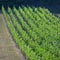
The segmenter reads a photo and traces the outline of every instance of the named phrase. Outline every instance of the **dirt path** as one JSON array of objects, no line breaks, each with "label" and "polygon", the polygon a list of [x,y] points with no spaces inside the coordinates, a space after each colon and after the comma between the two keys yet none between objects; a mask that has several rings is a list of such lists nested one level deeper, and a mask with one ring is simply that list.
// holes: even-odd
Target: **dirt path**
[{"label": "dirt path", "polygon": [[25,60],[24,56],[22,54],[18,48],[17,48],[15,44],[11,38],[11,37],[6,26],[6,24],[4,20],[3,16],[0,12],[0,60]]}]

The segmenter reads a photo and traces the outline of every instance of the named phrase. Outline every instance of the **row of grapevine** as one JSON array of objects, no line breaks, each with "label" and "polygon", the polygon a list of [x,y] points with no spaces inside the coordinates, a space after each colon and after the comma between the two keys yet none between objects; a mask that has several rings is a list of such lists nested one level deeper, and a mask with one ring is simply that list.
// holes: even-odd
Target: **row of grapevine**
[{"label": "row of grapevine", "polygon": [[[53,18],[52,17],[53,15],[51,15],[51,19],[50,20],[52,20],[50,23],[50,25],[49,24],[44,24],[45,26],[44,26],[44,29],[46,28],[47,30],[44,36],[46,36],[46,38],[49,42],[53,43],[53,42],[59,42],[59,37],[60,35],[59,36],[57,32],[58,32],[58,29],[59,29],[58,25],[60,23],[60,21],[58,20],[58,17],[57,20],[55,19],[53,20]],[[43,23],[45,23],[46,21],[48,21],[47,23],[49,23],[48,19],[45,16],[43,16],[40,19],[42,19],[42,20],[40,20],[40,22],[37,22],[41,24],[42,22],[41,21],[43,21]],[[32,9],[29,7],[29,8],[32,12],[30,12],[30,14],[32,13],[34,14]],[[56,47],[58,43],[56,45],[54,44],[55,46],[55,48],[56,50],[55,50],[56,52],[58,51],[56,51],[57,50]],[[52,21],[57,24],[55,25],[52,22]],[[50,35],[46,36],[47,35],[47,32]],[[35,16],[35,19],[38,15]],[[39,18],[37,18],[37,21],[38,21]],[[41,13],[39,12],[41,17]],[[30,15],[30,16],[34,16],[34,15]],[[24,10],[27,11],[28,9]],[[27,12],[25,13],[26,16]],[[39,29],[42,30],[43,29],[43,26],[42,29]],[[57,17],[54,16],[55,18]],[[56,22],[53,21],[55,20]],[[45,17],[45,19],[43,19]],[[44,32],[46,31],[44,30]],[[45,44],[45,42],[43,44]],[[44,46],[46,48],[45,45]],[[33,21],[32,19],[31,20]],[[44,33],[42,34],[43,35]],[[28,17],[28,15],[27,16]],[[40,34],[41,35],[41,33]],[[38,11],[38,10],[37,10]],[[42,10],[43,11],[43,10]],[[43,13],[44,14],[44,13]],[[47,15],[47,14],[46,15]],[[48,17],[48,16],[47,16]],[[50,18],[50,17],[49,17]],[[30,19],[30,18],[29,18]],[[36,21],[36,20],[35,21]],[[44,21],[45,20],[45,21]],[[41,22],[41,23],[40,23]],[[60,26],[60,25],[59,25]],[[53,26],[53,27],[52,27]],[[55,27],[56,27],[56,28]],[[48,28],[48,29],[47,29]],[[55,29],[54,29],[55,28]],[[49,47],[48,48],[49,48]]]},{"label": "row of grapevine", "polygon": [[[8,19],[8,15],[5,10],[3,6],[2,8],[2,11],[5,19],[8,27],[14,39],[19,46],[26,55],[28,57],[29,57],[30,60],[37,60],[38,59],[35,53],[36,52],[33,52],[29,46],[30,45],[27,45],[24,41],[25,39],[21,37],[23,36],[19,35],[15,28],[13,26],[9,18]],[[20,28],[19,25],[18,27]],[[16,22],[15,21],[15,23],[16,23]],[[22,33],[23,33],[23,32],[22,31]],[[25,37],[26,37],[26,36],[25,35]],[[28,38],[28,37],[27,36],[27,38]],[[24,39],[24,40],[23,41],[23,39]]]},{"label": "row of grapevine", "polygon": [[32,30],[29,26],[24,20],[21,16],[21,13],[20,15],[18,11],[15,7],[14,9],[15,13],[16,14],[18,19],[21,23],[22,26],[33,39],[34,40],[38,42],[39,42],[40,39],[39,38],[33,30],[32,32]]},{"label": "row of grapevine", "polygon": [[[11,18],[13,21],[13,23],[19,32],[22,36],[22,38],[24,38],[25,43],[30,46],[33,51],[35,51],[36,55],[38,56],[39,54],[39,59],[41,54],[43,55],[43,53],[45,53],[45,50],[39,46],[39,45],[36,41],[38,40],[35,41],[31,38],[28,37],[30,36],[26,34],[24,30],[20,29],[24,27],[23,26],[20,28],[21,25],[19,25],[20,30],[19,28],[18,30],[18,24],[16,18],[14,18],[14,17],[10,9],[8,11],[11,13],[9,14]],[[39,52],[42,50],[43,52]],[[19,16],[18,15],[18,17],[19,17]]]},{"label": "row of grapevine", "polygon": [[[36,27],[34,28],[34,27],[32,27],[35,30],[35,33],[37,31],[39,35],[40,34],[39,36],[43,35],[41,33],[43,28],[43,34],[44,34],[44,32],[45,32],[45,35],[44,36],[46,36],[46,33],[52,30],[52,32],[51,32],[53,34],[54,31],[52,29],[51,25],[47,25],[44,20],[47,20],[47,19],[45,19],[40,21],[40,22],[38,22],[38,19],[40,19],[40,18],[37,18],[37,22],[39,23],[39,25],[40,26],[39,29],[37,29],[37,30],[35,29]],[[56,32],[55,35],[56,35],[57,31],[56,29],[55,32]],[[31,22],[33,22],[33,20],[31,19]],[[26,11],[29,10],[27,9]],[[45,17],[43,16],[42,18]],[[39,15],[37,15],[35,17]],[[27,19],[28,21],[30,21]],[[40,24],[42,24],[41,26]],[[50,33],[48,33],[50,35]],[[38,31],[41,31],[41,32]],[[43,21],[41,22],[41,21]],[[45,29],[45,28],[47,28]],[[46,30],[46,32],[45,31]],[[23,13],[22,13],[23,14]],[[30,14],[31,14],[31,13]],[[26,14],[25,14],[26,15]],[[41,15],[41,14],[40,14]],[[28,16],[28,15],[27,15]],[[34,16],[34,15],[33,16]],[[26,16],[25,16],[26,17]],[[57,26],[57,25],[56,25]],[[51,30],[50,30],[51,29]],[[41,37],[40,38],[41,38]]]},{"label": "row of grapevine", "polygon": [[60,22],[59,18],[58,18],[51,13],[48,9],[37,7],[39,8],[32,7],[34,8],[27,6],[29,7],[21,6],[23,7],[19,7],[18,11],[14,6],[13,8],[13,12],[12,9],[8,7],[8,15],[6,12],[4,8],[5,7],[2,7],[2,11],[8,27],[11,33],[11,34],[16,42],[24,53],[25,53],[27,57],[31,60],[52,60],[50,59],[55,60],[60,60],[60,56],[59,58],[60,54],[60,47],[59,49],[60,43],[59,45],[60,41],[59,43],[60,35]]}]

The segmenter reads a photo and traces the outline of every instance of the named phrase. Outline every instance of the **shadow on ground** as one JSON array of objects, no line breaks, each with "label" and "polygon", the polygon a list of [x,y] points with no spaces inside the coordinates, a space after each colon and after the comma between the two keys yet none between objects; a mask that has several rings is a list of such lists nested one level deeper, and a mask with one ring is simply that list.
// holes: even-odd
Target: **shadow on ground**
[{"label": "shadow on ground", "polygon": [[16,6],[17,9],[19,6],[25,5],[23,6],[28,6],[33,7],[31,6],[38,7],[43,7],[48,9],[54,14],[60,14],[60,5],[55,5],[57,4],[53,5],[49,4],[45,4],[36,0],[34,1],[30,2],[32,1],[27,1],[15,2],[1,2],[0,4],[0,8],[1,10],[1,6],[4,5],[4,6],[7,10],[8,6],[12,8],[14,6]]}]

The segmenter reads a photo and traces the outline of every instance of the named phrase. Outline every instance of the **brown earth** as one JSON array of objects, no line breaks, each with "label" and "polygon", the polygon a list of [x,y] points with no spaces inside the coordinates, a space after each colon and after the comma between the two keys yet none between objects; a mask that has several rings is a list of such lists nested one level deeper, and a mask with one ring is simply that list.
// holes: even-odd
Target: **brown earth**
[{"label": "brown earth", "polygon": [[19,50],[12,38],[8,30],[4,19],[2,14],[0,12],[0,60],[26,60],[22,53],[21,54],[20,48]]}]

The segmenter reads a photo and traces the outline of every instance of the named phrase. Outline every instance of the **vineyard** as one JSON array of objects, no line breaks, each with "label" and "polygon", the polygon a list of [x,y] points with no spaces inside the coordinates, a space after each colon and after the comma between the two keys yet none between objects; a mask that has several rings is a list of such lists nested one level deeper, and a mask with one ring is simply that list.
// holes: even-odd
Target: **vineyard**
[{"label": "vineyard", "polygon": [[16,43],[16,45],[17,43],[23,53],[25,53],[26,56],[28,60],[60,60],[60,19],[53,15],[49,10],[45,8],[37,7],[38,8],[27,6],[28,7],[24,6],[19,7],[18,9],[15,7],[14,6],[12,10],[9,6],[8,9],[8,10],[7,12],[3,6],[2,8],[3,16],[4,16],[7,26],[12,36]]}]

